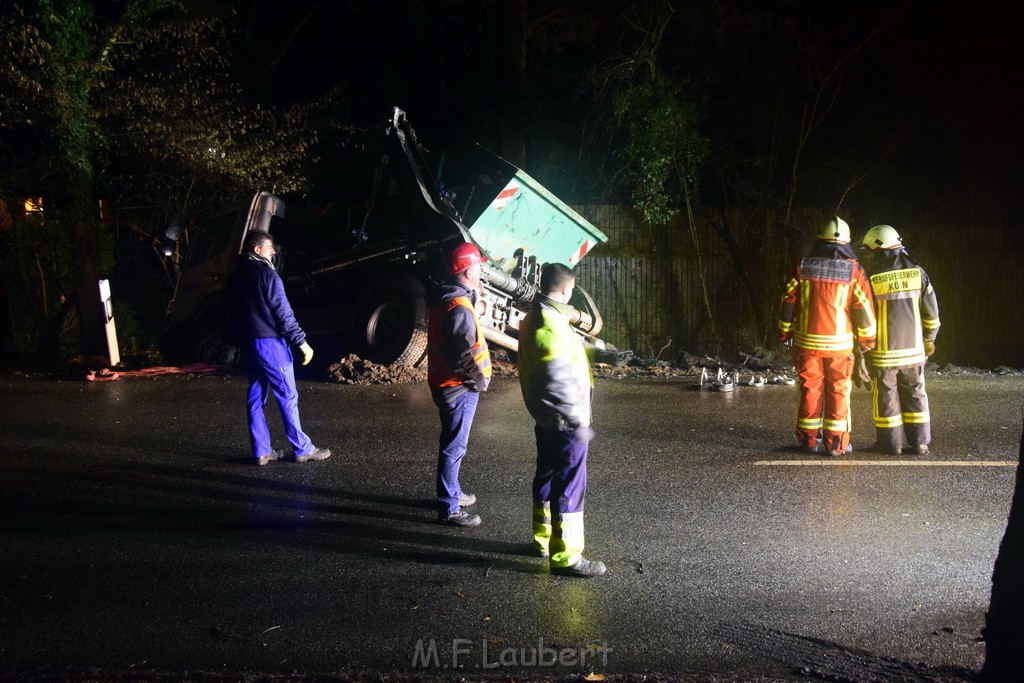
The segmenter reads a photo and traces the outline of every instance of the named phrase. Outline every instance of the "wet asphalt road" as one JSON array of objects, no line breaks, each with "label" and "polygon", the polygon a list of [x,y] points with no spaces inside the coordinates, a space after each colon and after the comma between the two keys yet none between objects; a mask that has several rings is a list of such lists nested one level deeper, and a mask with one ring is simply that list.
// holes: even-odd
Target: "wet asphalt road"
[{"label": "wet asphalt road", "polygon": [[[470,531],[437,526],[432,509],[436,416],[425,385],[355,387],[302,381],[300,404],[306,431],[335,455],[325,463],[249,465],[241,377],[176,376],[93,383],[2,376],[0,387],[0,673],[45,666],[97,667],[112,671],[328,672],[346,670],[423,673],[424,658],[436,674],[503,674],[554,677],[585,671],[749,678],[843,675],[855,681],[882,670],[884,680],[925,680],[943,670],[952,677],[980,667],[985,648],[978,638],[988,603],[992,565],[1006,522],[1015,471],[1012,466],[954,467],[949,461],[1017,461],[1024,378],[929,378],[935,440],[930,466],[765,465],[807,458],[791,449],[796,387],[739,388],[732,395],[702,392],[686,381],[598,380],[587,514],[587,555],[608,563],[609,575],[590,581],[551,576],[528,552],[533,445],[531,425],[513,379],[497,378],[481,403],[462,476],[464,488],[477,494],[484,525]],[[854,398],[854,443],[866,447],[873,437],[866,391]],[[859,451],[849,458],[859,463],[885,461],[882,455]]]}]

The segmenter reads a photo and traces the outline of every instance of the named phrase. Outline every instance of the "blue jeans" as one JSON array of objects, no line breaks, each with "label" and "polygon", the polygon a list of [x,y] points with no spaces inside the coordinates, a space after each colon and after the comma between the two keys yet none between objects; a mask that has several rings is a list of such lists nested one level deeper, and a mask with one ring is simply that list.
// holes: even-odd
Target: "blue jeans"
[{"label": "blue jeans", "polygon": [[451,514],[459,508],[458,500],[462,491],[458,479],[461,462],[466,452],[469,436],[479,399],[479,392],[467,391],[448,401],[439,400],[438,405],[441,427],[439,442],[437,478],[437,490],[438,508],[440,512]]},{"label": "blue jeans", "polygon": [[253,340],[243,348],[245,369],[249,383],[247,402],[248,417],[253,457],[267,456],[272,452],[271,437],[263,409],[272,391],[279,405],[285,434],[296,455],[305,455],[315,449],[310,439],[301,429],[292,353],[286,341],[281,338],[261,338]]}]

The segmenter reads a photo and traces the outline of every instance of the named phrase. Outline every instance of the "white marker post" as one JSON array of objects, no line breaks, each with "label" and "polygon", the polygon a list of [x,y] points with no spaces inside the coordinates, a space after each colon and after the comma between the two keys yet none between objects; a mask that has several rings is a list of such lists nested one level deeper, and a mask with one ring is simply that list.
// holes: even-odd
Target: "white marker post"
[{"label": "white marker post", "polygon": [[99,281],[100,296],[104,307],[105,323],[105,331],[111,368],[120,364],[120,359],[116,333],[115,321],[113,315],[110,286],[108,280],[104,279]]}]

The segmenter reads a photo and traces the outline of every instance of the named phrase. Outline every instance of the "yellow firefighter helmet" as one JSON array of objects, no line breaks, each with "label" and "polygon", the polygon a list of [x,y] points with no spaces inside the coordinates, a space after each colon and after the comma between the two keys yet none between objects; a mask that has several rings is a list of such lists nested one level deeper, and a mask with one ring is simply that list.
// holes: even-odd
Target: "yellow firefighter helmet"
[{"label": "yellow firefighter helmet", "polygon": [[891,226],[882,224],[872,227],[865,235],[862,241],[862,247],[870,250],[879,249],[892,249],[902,247],[902,239],[896,230]]},{"label": "yellow firefighter helmet", "polygon": [[838,242],[846,244],[850,243],[850,229],[848,224],[838,216],[834,216],[823,224],[818,233],[818,239],[824,241]]}]

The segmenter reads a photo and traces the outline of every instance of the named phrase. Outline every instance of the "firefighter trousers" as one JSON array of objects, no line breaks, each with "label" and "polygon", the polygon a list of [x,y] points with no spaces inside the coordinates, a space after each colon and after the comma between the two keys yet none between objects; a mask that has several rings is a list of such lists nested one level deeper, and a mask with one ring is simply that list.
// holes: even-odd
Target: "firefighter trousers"
[{"label": "firefighter trousers", "polygon": [[854,359],[852,354],[835,357],[824,357],[798,353],[795,359],[800,380],[800,402],[798,413],[796,435],[802,446],[813,449],[819,446],[819,433],[821,437],[820,445],[825,451],[844,452],[850,443],[850,409],[851,381]]},{"label": "firefighter trousers", "polygon": [[931,441],[929,404],[926,392],[923,364],[890,368],[871,368],[873,397],[873,418],[876,429],[876,448],[888,452],[903,448],[904,438],[910,447],[927,446]]},{"label": "firefighter trousers", "polygon": [[549,430],[536,425],[537,459],[533,488],[533,532],[534,546],[539,552],[548,552],[550,565],[554,567],[566,567],[574,564],[581,558],[584,547],[584,501],[587,484],[586,466],[589,443],[575,438],[573,430]]}]

